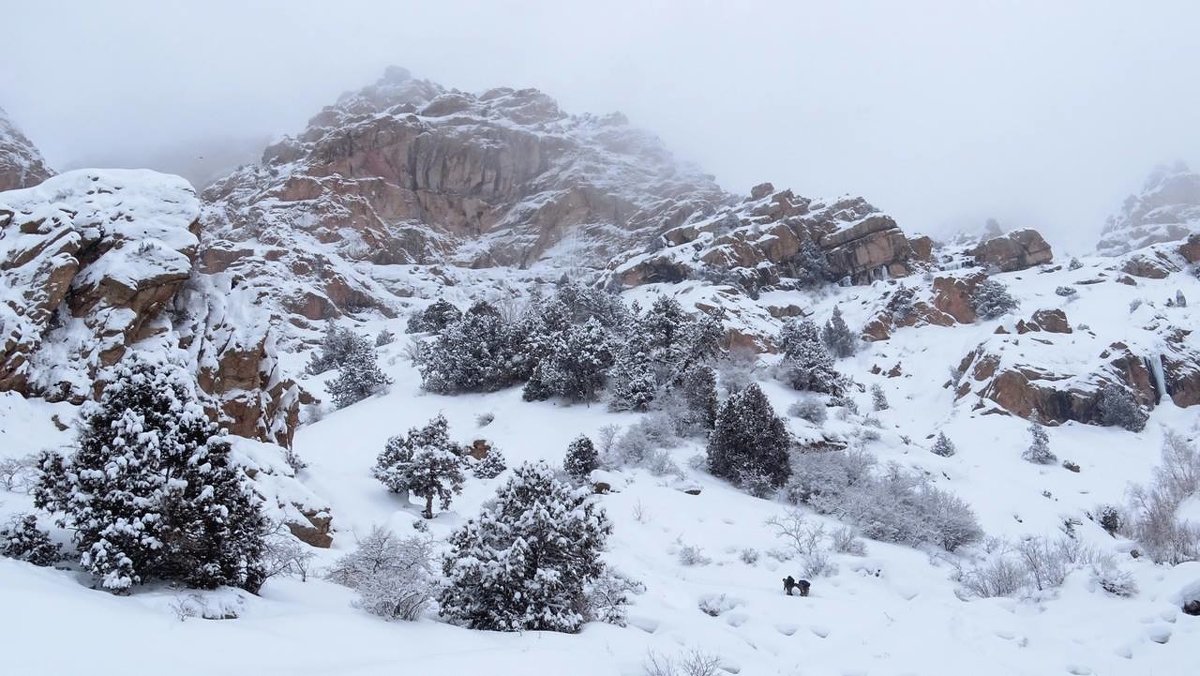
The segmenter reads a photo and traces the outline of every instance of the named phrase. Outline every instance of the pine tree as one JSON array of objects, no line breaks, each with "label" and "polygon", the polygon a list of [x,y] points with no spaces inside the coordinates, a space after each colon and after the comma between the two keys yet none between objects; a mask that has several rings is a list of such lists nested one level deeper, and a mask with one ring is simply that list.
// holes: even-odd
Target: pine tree
[{"label": "pine tree", "polygon": [[341,366],[345,361],[357,343],[361,338],[351,328],[341,327],[332,322],[328,322],[321,343],[318,348],[311,356],[305,370],[311,375],[316,375]]},{"label": "pine tree", "polygon": [[460,493],[464,478],[462,471],[463,462],[459,447],[449,439],[447,419],[439,414],[422,428],[411,428],[407,434],[390,438],[371,473],[392,492],[404,495],[410,493],[424,499],[425,505],[422,514],[427,519],[433,519],[433,502],[436,497],[444,511],[450,506],[453,495]]},{"label": "pine tree", "polygon": [[940,431],[930,452],[940,456],[947,457],[953,456],[957,451],[954,445],[943,432]]},{"label": "pine tree", "polygon": [[591,318],[584,325],[570,326],[546,339],[547,346],[522,395],[527,401],[540,400],[556,395],[561,396],[569,401],[591,401],[596,399],[605,382],[608,372],[613,362],[610,336],[597,319]]},{"label": "pine tree", "polygon": [[52,541],[47,533],[38,527],[36,515],[26,513],[13,515],[8,525],[0,526],[0,556],[22,560],[41,567],[50,566],[64,559],[61,549],[61,545]]},{"label": "pine tree", "polygon": [[333,399],[335,406],[340,409],[353,404],[385,390],[392,381],[379,367],[374,348],[362,337],[355,335],[352,345],[343,361],[339,366],[338,375],[325,385]]},{"label": "pine tree", "polygon": [[564,458],[563,467],[567,474],[578,482],[586,482],[592,471],[596,470],[599,466],[598,454],[591,439],[585,435],[581,435],[574,440],[569,445]]},{"label": "pine tree", "polygon": [[1148,419],[1148,415],[1138,404],[1131,393],[1124,387],[1112,384],[1107,384],[1101,389],[1097,402],[1097,407],[1101,424],[1108,426],[1119,426],[1130,431],[1138,432],[1143,430]]},{"label": "pine tree", "polygon": [[915,290],[901,283],[893,293],[889,299],[886,307],[892,315],[894,320],[903,321],[911,315],[914,309]]},{"label": "pine tree", "polygon": [[76,450],[67,458],[50,451],[42,456],[43,475],[34,494],[36,505],[56,513],[61,526],[72,528],[81,553],[80,565],[98,579],[102,587],[117,593],[127,592],[131,586],[157,578],[202,588],[233,584],[255,592],[263,579],[261,565],[265,524],[257,497],[246,484],[243,473],[230,462],[230,449],[197,401],[193,384],[181,369],[167,364],[152,364],[134,354],[116,366],[97,403],[86,406]]},{"label": "pine tree", "polygon": [[817,287],[834,280],[835,275],[824,253],[811,237],[804,236],[799,251],[793,261],[792,266],[795,277],[801,285],[811,288]]},{"label": "pine tree", "polygon": [[831,317],[822,330],[821,337],[823,343],[831,354],[839,359],[851,356],[856,352],[858,339],[849,329],[844,320],[839,307],[835,306]]},{"label": "pine tree", "polygon": [[1013,311],[1018,307],[1018,302],[1010,295],[1006,286],[998,281],[989,279],[980,283],[972,293],[970,299],[973,308],[979,317],[986,320],[994,319]]},{"label": "pine tree", "polygon": [[574,489],[555,478],[553,470],[543,463],[521,465],[477,518],[469,521],[449,537],[451,550],[442,561],[446,581],[439,598],[442,614],[473,629],[508,631],[544,630],[577,633],[589,614],[587,587],[605,572],[600,556],[612,526],[603,511],[596,508],[585,489]]},{"label": "pine tree", "polygon": [[507,469],[506,459],[498,447],[492,446],[484,457],[475,464],[472,472],[475,477],[481,479],[491,479],[497,477]]},{"label": "pine tree", "polygon": [[1022,456],[1025,460],[1037,464],[1053,464],[1058,458],[1050,451],[1048,436],[1042,424],[1040,415],[1036,409],[1031,413],[1029,430],[1031,437],[1031,443]]},{"label": "pine tree", "polygon": [[505,322],[498,311],[488,303],[482,301],[472,306],[459,321],[450,324],[423,350],[418,366],[426,390],[444,394],[454,394],[464,392],[490,392],[508,387],[528,378],[533,366],[527,356],[523,335],[518,328]]},{"label": "pine tree", "polygon": [[718,402],[716,387],[716,374],[713,368],[706,366],[695,366],[682,375],[675,390],[681,398],[684,406],[679,424],[680,433],[689,433],[693,431],[701,431],[705,433],[713,428],[716,419]]},{"label": "pine tree", "polygon": [[774,411],[758,384],[753,384],[730,396],[720,409],[707,448],[708,469],[711,473],[744,488],[757,481],[764,481],[774,489],[784,484],[790,474],[789,459],[790,438],[783,420]]},{"label": "pine tree", "polygon": [[406,333],[440,332],[451,324],[460,320],[463,313],[455,306],[444,299],[439,299],[423,310],[414,314],[410,318],[406,328]]},{"label": "pine tree", "polygon": [[890,406],[882,387],[877,383],[872,385],[871,390],[874,411],[880,411],[887,410]]},{"label": "pine tree", "polygon": [[614,411],[646,411],[657,396],[658,389],[650,356],[650,348],[641,335],[635,334],[628,337],[623,345],[619,346],[609,377],[611,383],[609,408]]},{"label": "pine tree", "polygon": [[797,390],[825,393],[837,396],[842,392],[841,377],[834,367],[832,357],[821,342],[816,324],[809,320],[790,320],[783,325],[778,341],[783,355],[782,365],[784,376],[792,387]]}]

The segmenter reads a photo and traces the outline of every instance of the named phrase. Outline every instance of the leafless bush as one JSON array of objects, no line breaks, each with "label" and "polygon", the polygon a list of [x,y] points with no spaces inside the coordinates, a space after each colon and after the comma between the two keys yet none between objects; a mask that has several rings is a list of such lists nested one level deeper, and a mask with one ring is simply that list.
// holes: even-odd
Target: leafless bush
[{"label": "leafless bush", "polygon": [[758,355],[752,350],[743,348],[730,350],[726,357],[719,362],[716,368],[721,389],[728,395],[740,391],[754,381],[758,362]]},{"label": "leafless bush", "polygon": [[837,567],[831,560],[829,551],[824,545],[826,534],[824,524],[810,525],[803,514],[797,510],[790,510],[782,516],[776,516],[767,520],[766,524],[774,530],[776,537],[782,539],[785,543],[803,562],[803,574],[807,577],[818,577],[835,573]]},{"label": "leafless bush", "polygon": [[643,676],[716,676],[720,670],[720,659],[713,655],[697,650],[690,650],[681,656],[673,658],[651,651],[643,663]]},{"label": "leafless bush", "polygon": [[615,570],[608,568],[591,583],[586,590],[588,611],[592,619],[622,627],[626,626],[626,610],[630,596],[645,593],[645,585]]},{"label": "leafless bush", "polygon": [[790,405],[787,411],[788,415],[802,419],[814,424],[820,425],[826,421],[828,417],[828,413],[827,408],[821,400],[817,397],[809,396],[801,399]]},{"label": "leafless bush", "polygon": [[647,522],[648,518],[648,515],[641,500],[638,500],[633,507],[633,515],[636,521],[643,524]]},{"label": "leafless bush", "polygon": [[1138,592],[1138,588],[1136,582],[1131,574],[1119,568],[1111,556],[1106,556],[1094,562],[1091,569],[1091,580],[1099,587],[1109,594],[1125,598],[1136,596]]},{"label": "leafless bush", "polygon": [[399,538],[389,531],[377,526],[358,545],[357,549],[339,559],[327,575],[330,580],[356,590],[359,594],[359,606],[368,612],[390,619],[416,620],[434,593],[432,554],[432,541],[426,537]]},{"label": "leafless bush", "polygon": [[283,524],[278,524],[264,538],[264,546],[262,563],[264,570],[264,579],[279,576],[295,576],[306,582],[314,555],[309,548],[294,537]]},{"label": "leafless bush", "polygon": [[865,556],[866,552],[865,545],[859,537],[854,529],[849,527],[842,527],[832,532],[831,537],[834,551],[847,554],[854,556]]},{"label": "leafless bush", "polygon": [[702,597],[698,604],[699,609],[706,614],[715,617],[725,613],[739,606],[743,603],[740,599],[730,597],[725,594],[710,594]]},{"label": "leafless bush", "polygon": [[749,546],[748,548],[743,548],[739,553],[739,557],[742,562],[748,565],[752,565],[756,564],[760,557],[758,550]]},{"label": "leafless bush", "polygon": [[1064,538],[1054,541],[1039,537],[1026,539],[1017,545],[1016,552],[1018,559],[1025,568],[1029,582],[1039,591],[1043,591],[1060,587],[1070,572],[1089,559],[1089,554],[1076,540]]},{"label": "leafless bush", "polygon": [[23,492],[28,490],[36,480],[38,472],[37,465],[37,457],[33,455],[29,455],[19,458],[6,458],[0,459],[0,487],[9,492]]},{"label": "leafless bush", "polygon": [[708,565],[711,561],[710,557],[705,556],[701,548],[695,545],[684,545],[680,547],[678,554],[678,559],[681,565],[688,566],[695,566]]},{"label": "leafless bush", "polygon": [[1025,570],[1014,560],[1006,556],[998,556],[978,566],[960,572],[958,581],[968,594],[981,598],[988,598],[1014,596],[1026,586],[1028,579]]},{"label": "leafless bush", "polygon": [[1151,485],[1135,487],[1131,492],[1132,510],[1131,531],[1154,562],[1175,564],[1200,559],[1200,526],[1181,522],[1177,516],[1179,505],[1200,490],[1200,452],[1181,435],[1168,430],[1164,438],[1161,464],[1155,471]]}]

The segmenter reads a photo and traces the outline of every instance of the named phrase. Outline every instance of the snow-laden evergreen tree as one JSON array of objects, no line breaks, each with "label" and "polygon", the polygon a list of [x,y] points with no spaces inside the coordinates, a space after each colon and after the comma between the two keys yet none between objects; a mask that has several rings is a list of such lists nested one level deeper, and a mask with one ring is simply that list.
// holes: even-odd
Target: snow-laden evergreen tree
[{"label": "snow-laden evergreen tree", "polygon": [[340,367],[362,339],[350,328],[339,326],[332,322],[328,322],[319,348],[311,356],[305,370],[312,375],[316,375]]},{"label": "snow-laden evergreen tree", "polygon": [[512,477],[485,506],[478,519],[472,519],[450,536],[450,550],[442,561],[446,581],[439,598],[442,614],[473,629],[508,631],[540,630],[576,633],[589,616],[587,589],[605,570],[600,556],[612,527],[604,512],[595,506],[587,489],[575,489],[557,479],[552,469],[544,463],[526,464],[515,469]]},{"label": "snow-laden evergreen tree", "polygon": [[375,351],[365,338],[355,335],[348,353],[338,368],[338,375],[326,384],[326,389],[330,394],[336,407],[340,409],[358,402],[386,390],[392,381],[379,367]]},{"label": "snow-laden evergreen tree", "polygon": [[688,369],[680,378],[674,390],[682,400],[683,405],[677,431],[683,434],[697,432],[705,434],[714,427],[717,413],[718,401],[716,389],[716,371],[708,366],[700,365]]},{"label": "snow-laden evergreen tree", "polygon": [[840,395],[842,388],[842,378],[835,368],[832,357],[821,342],[818,329],[812,321],[791,319],[783,325],[778,340],[783,356],[781,364],[783,376],[793,388],[798,390]]},{"label": "snow-laden evergreen tree", "polygon": [[508,387],[528,378],[532,365],[526,355],[526,347],[522,333],[504,320],[496,309],[486,302],[480,301],[471,307],[460,320],[447,325],[433,342],[428,344],[422,351],[418,365],[425,389],[442,394],[454,394],[464,392],[490,392]]},{"label": "snow-laden evergreen tree", "polygon": [[811,237],[804,236],[799,251],[791,263],[791,270],[795,279],[802,285],[811,288],[819,287],[835,279],[835,275],[824,253]]},{"label": "snow-laden evergreen tree", "polygon": [[783,420],[778,416],[757,384],[753,384],[730,396],[720,408],[707,448],[707,462],[709,471],[716,476],[724,478],[741,487],[748,487],[757,482],[764,481],[774,489],[784,484],[790,474],[789,457],[790,438]]},{"label": "snow-laden evergreen tree", "polygon": [[447,419],[439,414],[422,428],[411,428],[407,435],[400,435],[390,438],[371,473],[391,491],[405,497],[410,493],[424,499],[425,505],[422,514],[427,519],[432,519],[434,498],[438,499],[443,510],[449,507],[455,494],[460,493],[464,478],[462,471],[464,461],[460,454],[461,448],[449,439]]},{"label": "snow-laden evergreen tree", "polygon": [[558,285],[553,298],[567,309],[567,315],[572,323],[581,324],[595,318],[602,326],[611,331],[620,331],[629,324],[632,318],[629,310],[617,295],[593,288],[571,281],[567,281]]},{"label": "snow-laden evergreen tree", "polygon": [[568,475],[580,483],[587,481],[591,473],[599,467],[599,460],[597,451],[591,439],[585,435],[580,435],[569,444],[564,459],[563,468]]},{"label": "snow-laden evergreen tree", "polygon": [[1101,422],[1107,426],[1119,426],[1130,431],[1138,432],[1143,431],[1149,416],[1139,405],[1131,393],[1124,387],[1112,384],[1107,384],[1101,389],[1097,404]]},{"label": "snow-laden evergreen tree", "polygon": [[205,589],[231,584],[255,592],[262,581],[261,561],[265,524],[257,497],[248,486],[243,473],[230,462],[230,448],[197,400],[193,382],[178,366],[151,363],[134,354],[114,366],[97,403],[85,405],[77,446],[68,457],[49,451],[42,456],[43,475],[35,491],[35,504],[56,514],[60,525],[73,529],[83,569],[95,576],[101,587],[120,594],[138,584],[159,578]]},{"label": "snow-laden evergreen tree", "polygon": [[981,282],[971,294],[970,299],[973,308],[979,317],[986,320],[994,319],[1009,313],[1018,308],[1018,302],[1008,291],[1007,287],[999,281],[989,279]]},{"label": "snow-laden evergreen tree", "polygon": [[1024,452],[1022,457],[1031,463],[1047,465],[1055,463],[1057,459],[1056,455],[1050,451],[1048,436],[1042,423],[1039,412],[1035,408],[1030,417],[1030,424],[1028,429],[1030,434],[1030,445]]},{"label": "snow-laden evergreen tree", "polygon": [[359,541],[356,549],[338,559],[327,575],[329,581],[349,587],[359,593],[358,605],[370,613],[390,619],[416,620],[432,598],[436,587],[432,558],[432,542],[428,537],[413,536],[402,538],[379,526],[375,526],[363,540]]},{"label": "snow-laden evergreen tree", "polygon": [[651,349],[667,354],[669,359],[674,357],[677,352],[683,350],[686,327],[691,323],[691,318],[674,297],[659,295],[642,317],[638,327],[648,342]]},{"label": "snow-laden evergreen tree", "polygon": [[609,408],[614,411],[646,411],[657,396],[657,385],[649,345],[640,334],[634,334],[627,337],[617,350],[613,368],[609,371],[610,389]]},{"label": "snow-laden evergreen tree", "polygon": [[831,317],[822,330],[821,337],[823,343],[831,354],[839,359],[851,356],[857,351],[858,339],[849,329],[844,320],[839,307],[835,306]]},{"label": "snow-laden evergreen tree", "polygon": [[1186,308],[1187,306],[1187,300],[1182,291],[1178,289],[1175,296],[1175,307]]},{"label": "snow-laden evergreen tree", "polygon": [[955,446],[943,432],[940,431],[930,452],[940,456],[947,457],[953,456],[956,452]]},{"label": "snow-laden evergreen tree", "polygon": [[462,317],[462,312],[454,305],[443,299],[439,299],[423,310],[414,314],[410,318],[406,328],[407,333],[439,332]]},{"label": "snow-laden evergreen tree", "polygon": [[890,406],[885,393],[881,386],[877,383],[872,385],[871,389],[873,408],[877,412],[887,410]]},{"label": "snow-laden evergreen tree", "polygon": [[395,335],[389,329],[383,328],[377,335],[375,341],[375,347],[382,347],[390,344],[395,341]]},{"label": "snow-laden evergreen tree", "polygon": [[488,451],[484,458],[476,462],[472,468],[472,472],[475,477],[481,479],[491,479],[497,477],[507,469],[506,459],[498,447],[493,446]]},{"label": "snow-laden evergreen tree", "polygon": [[893,316],[894,320],[902,321],[908,318],[914,310],[915,289],[907,286],[901,283],[891,295],[886,306]]},{"label": "snow-laden evergreen tree", "polygon": [[0,556],[22,560],[41,567],[50,566],[65,558],[61,551],[61,545],[52,541],[48,533],[38,527],[36,515],[26,513],[14,515],[7,525],[0,526]]},{"label": "snow-laden evergreen tree", "polygon": [[593,317],[581,325],[568,326],[551,338],[544,355],[535,367],[522,396],[528,401],[545,399],[551,396],[561,396],[569,401],[592,401],[596,399],[605,382],[607,374],[613,363],[612,341],[608,333],[597,319]]}]

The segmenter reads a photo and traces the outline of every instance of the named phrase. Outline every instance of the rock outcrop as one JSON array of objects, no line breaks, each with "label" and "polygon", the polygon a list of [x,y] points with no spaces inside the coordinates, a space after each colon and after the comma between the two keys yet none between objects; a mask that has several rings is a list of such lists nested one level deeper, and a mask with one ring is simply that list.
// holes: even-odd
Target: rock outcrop
[{"label": "rock outcrop", "polygon": [[29,187],[39,184],[53,174],[37,149],[8,118],[4,110],[0,108],[0,191],[4,191]]},{"label": "rock outcrop", "polygon": [[238,291],[231,277],[198,274],[194,266],[199,256],[200,206],[193,189],[182,179],[144,170],[80,170],[53,177],[32,188],[0,193],[0,388],[55,401],[81,402],[94,395],[97,372],[115,363],[134,346],[193,369],[212,413],[236,433],[287,445],[297,422],[301,392],[277,370],[269,319],[254,307],[254,296]]},{"label": "rock outcrop", "polygon": [[1200,174],[1194,173],[1182,162],[1171,166],[1158,167],[1148,178],[1141,192],[1126,199],[1120,211],[1109,218],[1096,251],[1102,255],[1117,256],[1156,244],[1183,240],[1200,231]]},{"label": "rock outcrop", "polygon": [[845,279],[855,283],[908,275],[913,252],[908,240],[894,221],[861,198],[847,198],[826,202],[797,196],[789,190],[776,191],[771,184],[762,184],[742,203],[722,209],[711,216],[673,228],[662,235],[659,247],[615,261],[608,276],[611,284],[627,287],[648,283],[703,279],[732,283],[752,292],[768,287],[785,288],[816,273],[829,281]]},{"label": "rock outcrop", "polygon": [[979,265],[996,269],[1001,272],[1012,272],[1026,269],[1053,261],[1052,249],[1039,232],[1032,229],[1021,229],[985,240],[969,251]]}]

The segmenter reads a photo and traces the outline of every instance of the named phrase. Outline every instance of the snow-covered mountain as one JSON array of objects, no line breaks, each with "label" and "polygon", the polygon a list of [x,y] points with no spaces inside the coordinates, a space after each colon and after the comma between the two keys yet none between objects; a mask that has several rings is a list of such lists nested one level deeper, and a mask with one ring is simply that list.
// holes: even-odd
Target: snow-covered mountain
[{"label": "snow-covered mountain", "polygon": [[1126,198],[1121,210],[1109,218],[1097,248],[1098,252],[1104,255],[1116,256],[1159,243],[1179,241],[1200,232],[1200,174],[1193,172],[1182,161],[1171,165],[1161,166],[1151,173],[1141,191]]},{"label": "snow-covered mountain", "polygon": [[[232,435],[233,452],[292,559],[255,594],[229,588],[199,592],[153,581],[122,597],[98,589],[75,555],[58,570],[0,556],[0,607],[23,610],[0,615],[0,662],[15,673],[194,673],[394,674],[397,670],[523,674],[1188,674],[1195,665],[1200,589],[1200,497],[1169,492],[1199,484],[1200,326],[1200,237],[1168,228],[1170,236],[1122,237],[1122,250],[1061,262],[1036,230],[990,233],[981,241],[944,244],[911,233],[861,198],[809,199],[764,183],[746,197],[729,194],[620,117],[569,116],[535,89],[460,93],[397,70],[314,116],[307,128],[198,195],[184,180],[147,171],[77,170],[0,193],[0,515],[32,511],[30,453],[72,448],[85,403],[101,394],[111,366],[133,352],[178,367],[196,381],[195,397]],[[429,537],[436,558],[462,544],[464,531],[527,460],[560,465],[581,433],[596,441],[604,467],[588,477],[613,529],[602,561],[626,579],[626,622],[587,622],[580,633],[480,631],[450,622],[431,604],[416,622],[384,621],[327,575],[379,525],[401,536]],[[695,385],[670,369],[683,363],[712,367],[720,408],[755,382],[783,422],[792,477],[779,492],[712,474],[705,434],[680,427],[680,393]],[[443,415],[450,444],[467,455],[505,459],[499,476],[471,475],[432,520],[420,518],[424,502],[381,484],[377,460],[391,440]],[[460,372],[502,384],[452,395],[424,385],[446,335],[458,341],[449,366],[478,361],[495,368]],[[834,358],[795,348],[798,320],[833,324],[835,311],[850,329],[849,349]],[[1162,177],[1127,214],[1139,223],[1187,223],[1184,206],[1159,219],[1150,205],[1186,204]],[[327,394],[376,367],[391,387],[336,410]],[[794,390],[796,362],[816,373],[824,357],[842,378],[828,391]],[[654,332],[687,334],[719,325],[712,358],[688,340],[651,349]],[[545,384],[576,380],[598,372],[599,398],[567,396]],[[901,532],[975,527],[984,535],[952,544]],[[347,355],[342,369],[305,368],[314,354],[337,343]],[[38,513],[52,540],[70,547],[71,532]],[[808,597],[785,595],[780,580],[808,578]],[[1168,545],[1138,523],[1178,524]],[[609,404],[631,393],[655,397],[645,407]],[[410,318],[439,302],[438,322],[410,324]],[[1041,434],[1050,456],[1023,457]]]},{"label": "snow-covered mountain", "polygon": [[22,188],[36,185],[53,174],[37,149],[12,122],[4,110],[0,108],[0,191]]}]

